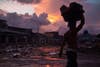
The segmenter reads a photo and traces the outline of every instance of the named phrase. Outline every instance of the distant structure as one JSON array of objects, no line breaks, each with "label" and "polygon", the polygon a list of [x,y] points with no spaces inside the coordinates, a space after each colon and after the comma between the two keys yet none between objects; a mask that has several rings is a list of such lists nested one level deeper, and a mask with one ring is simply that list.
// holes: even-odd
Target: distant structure
[{"label": "distant structure", "polygon": [[28,44],[32,43],[32,30],[31,29],[27,29],[14,27],[8,26],[5,20],[0,20],[0,43],[2,47],[4,46],[18,44],[23,44],[28,43],[26,44],[30,43]]},{"label": "distant structure", "polygon": [[0,28],[6,28],[7,27],[6,20],[4,20],[0,19]]},{"label": "distant structure", "polygon": [[61,45],[63,41],[63,36],[60,36],[58,32],[46,32],[45,34],[47,38],[48,42],[47,40],[48,44],[55,45]]},{"label": "distant structure", "polygon": [[32,32],[32,29],[28,29],[15,27],[9,26],[7,25],[6,20],[0,20],[0,45],[1,43],[0,47],[3,48],[1,47],[6,47],[10,45],[13,46],[24,46],[28,45],[35,46],[50,45],[57,45],[61,44],[62,40],[61,42],[62,38],[61,40],[62,36],[60,36],[59,37],[58,32],[46,32],[45,34],[35,33]]},{"label": "distant structure", "polygon": [[90,48],[96,46],[96,44],[95,44],[97,40],[98,42],[98,38],[96,36],[89,33],[88,30],[85,30],[83,33],[78,36],[78,42],[77,40],[79,48]]}]

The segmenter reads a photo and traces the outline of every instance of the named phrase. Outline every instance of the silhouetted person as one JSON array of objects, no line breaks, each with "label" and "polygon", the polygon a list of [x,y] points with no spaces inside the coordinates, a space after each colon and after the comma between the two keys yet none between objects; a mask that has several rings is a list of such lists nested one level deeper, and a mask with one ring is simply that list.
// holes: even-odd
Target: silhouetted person
[{"label": "silhouetted person", "polygon": [[[67,7],[64,5],[60,8],[61,12],[61,14],[66,22],[68,22],[68,26],[69,28],[68,32],[65,33],[64,36],[63,44],[62,44],[59,56],[63,55],[62,54],[63,48],[65,46],[66,42],[68,43],[67,56],[68,61],[67,62],[67,67],[77,67],[77,34],[82,28],[85,22],[84,15],[83,16],[84,12],[82,5],[78,4],[80,3],[73,2],[69,4],[71,5],[68,7]],[[76,28],[76,24],[78,24],[75,22],[80,21],[80,23]]]}]

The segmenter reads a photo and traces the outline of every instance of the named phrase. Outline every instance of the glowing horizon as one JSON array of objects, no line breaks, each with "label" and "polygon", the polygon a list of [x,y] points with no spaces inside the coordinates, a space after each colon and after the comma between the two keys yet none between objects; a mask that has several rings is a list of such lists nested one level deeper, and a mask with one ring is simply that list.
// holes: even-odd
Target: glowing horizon
[{"label": "glowing horizon", "polygon": [[55,15],[51,15],[53,14],[49,15],[51,14],[48,15],[48,20],[52,23],[56,23],[58,21],[60,20],[58,19],[62,18],[58,15],[59,16]]},{"label": "glowing horizon", "polygon": [[[52,24],[55,23],[60,20],[61,17],[59,12],[59,8],[53,9],[52,8],[51,6],[52,2],[51,0],[47,0],[43,1],[45,0],[41,1],[41,3],[37,4],[32,4],[34,3],[30,4],[23,4],[13,0],[8,0],[10,1],[4,0],[6,1],[0,1],[1,7],[0,5],[0,9],[2,9],[7,12],[9,13],[13,13],[16,12],[18,14],[22,14],[29,13],[27,14],[31,15],[35,13],[38,15],[44,12],[48,14],[48,17],[47,18]],[[59,5],[60,4],[56,4],[59,6],[57,6],[58,8],[61,4]],[[54,11],[53,10],[56,10],[56,12]],[[55,7],[54,6],[54,8],[55,8]]]}]

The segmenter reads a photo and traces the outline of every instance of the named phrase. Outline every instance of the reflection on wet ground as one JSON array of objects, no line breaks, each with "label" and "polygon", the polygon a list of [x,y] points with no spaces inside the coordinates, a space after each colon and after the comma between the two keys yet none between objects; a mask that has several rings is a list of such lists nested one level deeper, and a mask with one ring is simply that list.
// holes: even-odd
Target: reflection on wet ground
[{"label": "reflection on wet ground", "polygon": [[[58,58],[59,47],[40,47],[38,48],[33,48],[31,52],[33,54],[30,54],[26,56],[15,58],[9,57],[5,55],[1,56],[0,57],[0,67],[66,67],[66,61],[67,63],[66,55],[62,55],[64,56],[62,58]],[[92,54],[78,53],[78,63],[79,67],[100,67],[100,55]]]},{"label": "reflection on wet ground", "polygon": [[[37,57],[35,56],[34,58],[31,58],[31,59],[25,59],[25,58],[16,58],[16,59],[9,59],[7,60],[7,58],[5,60],[7,61],[5,63],[0,63],[0,67],[65,67],[65,62],[66,62],[64,59],[50,58],[50,57],[41,57],[41,56],[39,56]],[[36,57],[36,58],[35,58]],[[7,66],[6,66],[7,65]]]}]

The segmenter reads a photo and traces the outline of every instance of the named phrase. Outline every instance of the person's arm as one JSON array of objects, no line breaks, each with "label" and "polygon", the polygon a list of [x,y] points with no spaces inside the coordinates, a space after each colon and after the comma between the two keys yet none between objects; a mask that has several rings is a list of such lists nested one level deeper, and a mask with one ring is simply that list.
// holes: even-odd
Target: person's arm
[{"label": "person's arm", "polygon": [[76,29],[77,32],[79,32],[82,28],[85,23],[85,21],[84,14],[81,18],[80,23]]}]

